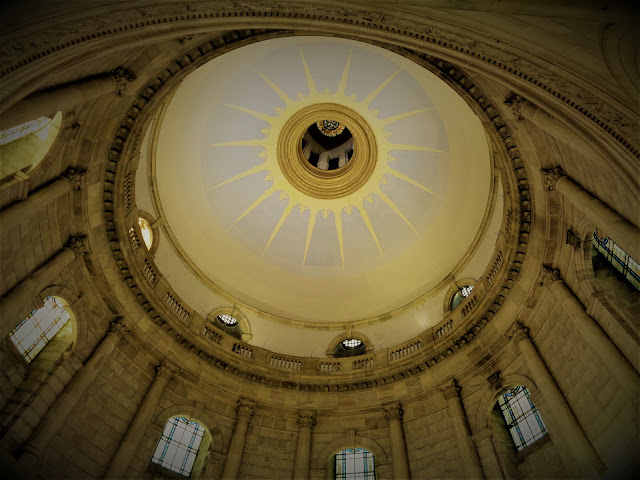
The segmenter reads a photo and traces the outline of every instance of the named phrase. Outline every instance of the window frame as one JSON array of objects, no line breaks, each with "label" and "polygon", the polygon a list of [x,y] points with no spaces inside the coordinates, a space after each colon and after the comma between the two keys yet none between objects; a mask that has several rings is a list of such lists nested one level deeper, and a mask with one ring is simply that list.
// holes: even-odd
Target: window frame
[{"label": "window frame", "polygon": [[[355,448],[345,448],[336,453],[333,457],[333,478],[336,480],[358,480],[363,478],[361,475],[364,473],[364,479],[365,480],[376,480],[375,456],[372,452],[362,447],[357,447]],[[352,472],[346,471],[339,473],[339,466],[338,461],[342,462],[343,471],[344,470],[348,469],[348,455],[355,455],[360,453],[362,451],[363,471],[358,471]],[[369,458],[371,461],[372,470],[367,472],[368,462]],[[361,459],[354,459],[353,462],[360,460]]]},{"label": "window frame", "polygon": [[[150,462],[153,466],[173,473],[186,478],[192,478],[197,461],[208,434],[206,427],[200,422],[189,418],[183,415],[175,415],[166,420],[159,438],[152,452]],[[164,463],[165,457],[172,444],[177,444],[176,451],[171,462]],[[174,439],[176,428],[184,422],[186,426],[182,428],[182,434],[179,441]],[[195,428],[186,444],[182,442],[185,433],[189,433],[187,429],[195,424]],[[173,463],[178,456],[178,454],[182,455],[181,466],[176,469]],[[158,458],[159,461],[155,461],[157,451],[164,441],[162,454]],[[192,454],[193,460],[188,471],[184,468]],[[180,451],[180,447],[186,447],[184,456]],[[198,439],[197,448],[192,446],[196,438]],[[169,433],[167,436],[167,429],[169,429]],[[170,424],[173,420],[173,426]]]},{"label": "window frame", "polygon": [[[495,403],[505,422],[506,428],[513,442],[514,447],[519,453],[534,445],[548,436],[548,430],[535,403],[530,398],[532,393],[524,386],[518,385],[507,390],[500,394]],[[535,434],[529,421],[532,416],[535,421],[534,426],[538,426],[539,432]],[[522,431],[522,426],[526,426],[532,436],[526,439]],[[525,399],[529,403],[523,405]],[[518,408],[514,413],[514,407]],[[522,406],[527,407],[526,411]]]}]

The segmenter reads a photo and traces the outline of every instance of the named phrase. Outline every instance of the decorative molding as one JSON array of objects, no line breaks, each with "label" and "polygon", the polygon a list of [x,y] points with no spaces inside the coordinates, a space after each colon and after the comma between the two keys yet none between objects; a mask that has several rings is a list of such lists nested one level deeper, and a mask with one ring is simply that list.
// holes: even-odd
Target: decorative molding
[{"label": "decorative molding", "polygon": [[491,386],[494,390],[499,391],[503,389],[504,387],[502,379],[500,375],[500,371],[497,371],[488,377],[487,380]]},{"label": "decorative molding", "polygon": [[552,191],[556,189],[557,184],[559,180],[567,175],[560,166],[549,169],[542,169],[541,171],[543,175],[543,182],[547,190]]},{"label": "decorative molding", "polygon": [[134,73],[128,69],[119,66],[110,72],[115,81],[115,91],[116,95],[121,96],[123,95],[128,83],[136,79],[136,77]]},{"label": "decorative molding", "polygon": [[78,191],[82,189],[84,178],[86,175],[86,170],[79,169],[71,167],[61,174],[61,178],[62,177],[67,179],[71,185],[72,189]]},{"label": "decorative molding", "polygon": [[391,405],[383,407],[385,417],[390,421],[394,420],[395,421],[402,421],[403,411],[399,402]]},{"label": "decorative molding", "polygon": [[448,400],[455,398],[460,398],[460,393],[461,389],[453,378],[448,385],[441,389],[441,391],[445,399]]},{"label": "decorative molding", "polygon": [[529,328],[524,326],[518,322],[516,322],[514,329],[510,337],[516,344],[522,341],[530,338],[529,332]]},{"label": "decorative molding", "polygon": [[160,378],[164,378],[168,380],[172,378],[176,371],[177,370],[164,359],[161,364],[156,367],[156,377]]},{"label": "decorative molding", "polygon": [[559,270],[543,264],[540,276],[540,284],[544,286],[549,287],[554,283],[562,281]]},{"label": "decorative molding", "polygon": [[114,334],[121,338],[127,333],[131,331],[129,327],[125,324],[122,317],[118,317],[112,321],[109,328],[109,332]]},{"label": "decorative molding", "polygon": [[316,421],[313,415],[314,414],[300,413],[297,422],[300,428],[307,428],[311,429],[316,423]]},{"label": "decorative molding", "polygon": [[71,236],[67,242],[66,247],[72,250],[77,257],[88,254],[88,250],[86,246],[86,236],[82,235],[76,236]]},{"label": "decorative molding", "polygon": [[504,104],[512,108],[513,114],[517,121],[522,122],[526,118],[522,114],[522,106],[528,101],[516,93],[506,99],[504,102]]},{"label": "decorative molding", "polygon": [[238,418],[245,418],[249,419],[253,416],[254,412],[255,404],[244,400],[239,400],[237,408],[237,412]]}]

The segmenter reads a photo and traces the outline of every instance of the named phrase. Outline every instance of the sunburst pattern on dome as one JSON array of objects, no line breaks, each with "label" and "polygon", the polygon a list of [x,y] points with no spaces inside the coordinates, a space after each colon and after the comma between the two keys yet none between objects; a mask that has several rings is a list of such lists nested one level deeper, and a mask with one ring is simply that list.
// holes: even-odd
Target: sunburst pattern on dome
[{"label": "sunburst pattern on dome", "polygon": [[[333,213],[343,268],[345,264],[342,213],[352,214],[353,209],[357,209],[380,253],[384,254],[375,229],[365,207],[365,202],[372,204],[374,194],[381,200],[416,233],[416,229],[402,211],[382,189],[381,185],[388,184],[388,176],[394,177],[421,189],[431,195],[438,196],[428,187],[390,166],[396,159],[392,156],[391,151],[418,151],[448,153],[442,150],[420,145],[400,144],[389,141],[390,133],[385,128],[404,119],[436,108],[431,107],[412,110],[383,118],[378,118],[378,111],[370,109],[372,102],[397,76],[401,69],[390,75],[362,100],[358,100],[355,94],[347,95],[346,91],[349,75],[352,53],[350,52],[336,91],[327,90],[319,91],[302,51],[300,51],[301,66],[304,70],[309,94],[298,93],[298,98],[292,99],[277,85],[262,72],[256,72],[286,105],[276,110],[276,115],[270,115],[237,105],[225,104],[230,108],[237,110],[269,123],[269,127],[261,131],[264,137],[215,143],[210,147],[233,146],[258,146],[263,148],[259,155],[265,161],[241,172],[232,177],[213,186],[212,190],[251,175],[265,172],[264,183],[272,182],[263,192],[228,228],[233,228],[238,222],[273,195],[279,193],[281,201],[288,198],[288,203],[264,247],[264,254],[293,210],[297,207],[301,213],[310,210],[302,266],[306,261],[317,215],[321,213],[326,218]],[[377,146],[377,160],[371,177],[360,189],[344,197],[332,199],[315,198],[299,191],[285,178],[278,163],[277,138],[286,120],[299,110],[320,103],[331,103],[345,106],[362,116],[373,132]]]}]

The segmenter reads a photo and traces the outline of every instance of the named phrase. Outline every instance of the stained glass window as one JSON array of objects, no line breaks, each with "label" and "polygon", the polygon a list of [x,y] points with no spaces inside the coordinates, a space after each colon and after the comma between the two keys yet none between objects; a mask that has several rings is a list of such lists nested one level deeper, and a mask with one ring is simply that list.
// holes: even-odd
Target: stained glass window
[{"label": "stained glass window", "polygon": [[619,271],[640,291],[640,265],[614,242],[608,237],[599,237],[597,230],[594,233],[594,247]]},{"label": "stained glass window", "polygon": [[44,301],[44,306],[38,309],[34,310],[21,321],[13,330],[9,335],[10,338],[26,361],[30,363],[45,346],[60,330],[70,320],[70,314],[62,305],[63,300],[56,297],[47,297]]},{"label": "stained glass window", "polygon": [[345,340],[341,343],[346,347],[349,348],[355,348],[361,345],[362,343],[360,340],[353,338]]},{"label": "stained glass window", "polygon": [[451,310],[453,310],[466,298],[470,295],[473,289],[473,285],[467,285],[462,287],[456,292],[451,301]]},{"label": "stained glass window", "polygon": [[516,447],[519,451],[532,444],[547,434],[546,427],[536,407],[530,399],[530,393],[528,389],[522,386],[517,386],[499,397],[498,403]]},{"label": "stained glass window", "polygon": [[138,221],[142,236],[147,249],[150,250],[152,246],[153,242],[153,231],[151,226],[147,220],[141,217],[140,216]]},{"label": "stained glass window", "polygon": [[371,480],[375,479],[375,472],[374,457],[372,453],[363,448],[345,449],[335,455],[335,480]]},{"label": "stained glass window", "polygon": [[229,315],[223,314],[218,316],[218,319],[224,324],[232,327],[237,325],[238,323],[236,319]]},{"label": "stained glass window", "polygon": [[152,462],[187,477],[191,474],[192,469],[197,456],[198,450],[204,434],[204,427],[198,423],[191,421],[185,417],[173,417],[168,420],[152,457]]}]

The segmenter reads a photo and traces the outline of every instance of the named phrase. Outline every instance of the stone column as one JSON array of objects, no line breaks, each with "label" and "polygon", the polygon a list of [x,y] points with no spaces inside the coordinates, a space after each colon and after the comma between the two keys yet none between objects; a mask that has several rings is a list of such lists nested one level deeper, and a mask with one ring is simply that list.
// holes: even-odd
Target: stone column
[{"label": "stone column", "polygon": [[399,403],[383,407],[383,409],[386,417],[389,421],[390,438],[392,450],[392,459],[393,479],[398,480],[411,479],[405,441],[402,428],[402,417],[403,411]]},{"label": "stone column", "polygon": [[124,478],[130,463],[152,417],[164,390],[173,373],[166,361],[156,368],[156,375],[125,435],[121,441],[115,454],[103,478],[112,478],[117,479]]},{"label": "stone column", "polygon": [[311,431],[316,422],[312,414],[308,413],[301,413],[298,420],[299,432],[294,467],[294,480],[305,479],[309,479],[309,474],[311,447]]},{"label": "stone column", "polygon": [[0,211],[0,228],[5,231],[18,225],[28,219],[40,210],[61,196],[73,190],[80,190],[82,186],[82,181],[86,172],[72,168],[68,168],[61,176],[51,183],[30,193],[28,197],[24,200],[14,203]]},{"label": "stone column", "polygon": [[109,93],[121,95],[129,81],[136,77],[128,70],[119,67],[112,72],[86,78],[73,82],[52,87],[32,93],[7,109],[0,114],[0,131],[44,116],[71,109],[77,105]]},{"label": "stone column", "polygon": [[516,94],[508,98],[504,103],[512,108],[515,118],[519,121],[528,120],[562,142],[579,152],[588,156],[593,157],[598,155],[596,151],[576,132],[570,127],[554,116],[548,113],[531,102]]},{"label": "stone column", "polygon": [[223,471],[222,476],[222,480],[237,480],[238,474],[241,463],[244,446],[248,429],[249,421],[254,412],[254,405],[248,402],[240,401],[237,410],[237,418]]},{"label": "stone column", "polygon": [[66,267],[72,263],[76,257],[87,253],[84,237],[70,237],[66,246],[33,272],[29,276],[7,293],[0,300],[0,338],[5,338],[25,316],[38,306],[32,301],[43,289],[52,284]]},{"label": "stone column", "polygon": [[447,400],[449,416],[451,417],[462,458],[465,471],[466,477],[470,479],[481,479],[485,477],[482,469],[480,460],[475,443],[472,438],[468,420],[465,413],[460,395],[460,389],[457,385],[454,379],[442,390],[443,396]]},{"label": "stone column", "polygon": [[55,402],[43,420],[38,426],[24,448],[19,462],[32,471],[34,465],[39,465],[41,455],[62,426],[77,404],[93,381],[107,359],[113,352],[120,340],[128,330],[120,318],[112,323],[106,336],[93,352],[91,356],[75,375]]},{"label": "stone column", "polygon": [[572,205],[583,214],[594,224],[604,229],[610,237],[635,259],[640,258],[640,229],[571,179],[559,166],[554,168],[542,170],[545,185],[548,190],[556,190]]},{"label": "stone column", "polygon": [[633,399],[637,398],[640,385],[640,374],[627,359],[594,318],[588,315],[583,305],[561,278],[558,271],[547,267],[543,265],[542,282],[552,293],[561,305],[563,310],[573,321],[580,334],[605,366],[609,369],[611,374],[618,380],[620,388],[624,389]]},{"label": "stone column", "polygon": [[578,421],[566,399],[561,391],[529,336],[529,329],[517,323],[511,339],[515,342],[531,373],[533,380],[543,395],[558,430],[558,437],[555,436],[556,432],[549,432],[556,438],[560,438],[567,450],[571,452],[585,475],[590,476],[597,476],[606,469],[604,465]]}]

